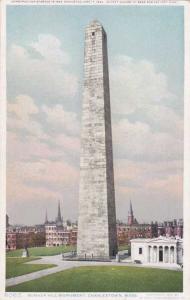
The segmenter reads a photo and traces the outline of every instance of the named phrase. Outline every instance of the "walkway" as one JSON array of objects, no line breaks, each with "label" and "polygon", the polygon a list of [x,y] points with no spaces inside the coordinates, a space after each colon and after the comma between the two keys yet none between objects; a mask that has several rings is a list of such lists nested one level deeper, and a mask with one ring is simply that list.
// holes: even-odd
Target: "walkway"
[{"label": "walkway", "polygon": [[27,262],[26,264],[54,264],[57,266],[51,268],[31,273],[16,277],[12,278],[6,280],[6,287],[10,286],[15,285],[39,278],[65,270],[82,266],[102,266],[106,265],[113,266],[130,266],[141,267],[164,268],[174,270],[179,270],[179,269],[176,265],[172,265],[172,266],[168,268],[168,265],[163,264],[163,266],[157,265],[140,265],[134,264],[128,261],[128,262],[104,262],[82,261],[63,261],[62,259],[62,255],[58,255],[54,256],[44,256],[39,260]]}]

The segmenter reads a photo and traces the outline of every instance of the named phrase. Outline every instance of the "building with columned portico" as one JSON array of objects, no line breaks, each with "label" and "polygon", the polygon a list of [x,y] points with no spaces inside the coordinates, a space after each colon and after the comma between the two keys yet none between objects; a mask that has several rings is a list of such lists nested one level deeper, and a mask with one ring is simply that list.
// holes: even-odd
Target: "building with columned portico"
[{"label": "building with columned portico", "polygon": [[150,239],[132,239],[131,242],[131,259],[133,262],[137,262],[145,264],[171,264],[169,265],[175,264],[182,265],[183,263],[183,241],[181,238],[177,237],[169,237],[159,236],[161,237]]}]

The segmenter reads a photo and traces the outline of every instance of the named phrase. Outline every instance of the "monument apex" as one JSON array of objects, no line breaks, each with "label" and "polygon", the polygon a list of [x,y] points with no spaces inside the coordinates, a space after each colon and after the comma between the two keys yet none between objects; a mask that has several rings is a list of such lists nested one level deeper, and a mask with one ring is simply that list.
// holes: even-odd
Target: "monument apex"
[{"label": "monument apex", "polygon": [[84,257],[106,257],[115,256],[117,252],[116,221],[115,204],[114,174],[113,167],[112,137],[111,122],[110,99],[108,62],[107,45],[107,38],[105,30],[99,22],[96,20],[90,23],[86,28],[85,33],[84,73],[83,103],[82,108],[81,146],[80,169],[79,213],[78,224],[77,255]]}]

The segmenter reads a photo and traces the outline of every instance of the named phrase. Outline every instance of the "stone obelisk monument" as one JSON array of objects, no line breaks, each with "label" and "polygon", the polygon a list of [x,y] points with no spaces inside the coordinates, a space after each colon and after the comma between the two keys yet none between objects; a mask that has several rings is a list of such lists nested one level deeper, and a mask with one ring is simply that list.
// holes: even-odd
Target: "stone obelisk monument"
[{"label": "stone obelisk monument", "polygon": [[107,38],[105,30],[98,21],[94,21],[87,26],[85,33],[84,75],[83,105],[82,112],[81,147],[80,172],[79,214],[78,227],[77,250],[77,255],[84,257],[106,257],[115,256],[117,252],[116,221],[115,204],[114,174],[113,169],[112,137],[111,126],[110,100],[107,43]]}]

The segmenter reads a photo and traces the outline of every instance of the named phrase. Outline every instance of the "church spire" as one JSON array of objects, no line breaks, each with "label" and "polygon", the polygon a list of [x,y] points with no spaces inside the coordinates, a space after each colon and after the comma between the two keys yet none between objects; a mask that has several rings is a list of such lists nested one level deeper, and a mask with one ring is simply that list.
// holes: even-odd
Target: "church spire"
[{"label": "church spire", "polygon": [[129,215],[132,216],[133,216],[133,212],[131,200],[130,201],[130,206]]},{"label": "church spire", "polygon": [[46,208],[45,220],[45,224],[49,223],[48,222],[47,210]]},{"label": "church spire", "polygon": [[60,204],[60,200],[58,203],[58,219],[61,219],[61,215]]},{"label": "church spire", "polygon": [[59,226],[63,225],[62,224],[61,210],[60,207],[60,200],[58,203],[58,212],[56,220],[56,224]]},{"label": "church spire", "polygon": [[130,201],[130,205],[128,215],[128,220],[127,224],[129,225],[133,225],[136,221],[135,221],[133,213],[132,204],[131,199]]}]

